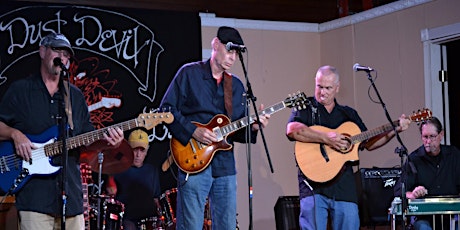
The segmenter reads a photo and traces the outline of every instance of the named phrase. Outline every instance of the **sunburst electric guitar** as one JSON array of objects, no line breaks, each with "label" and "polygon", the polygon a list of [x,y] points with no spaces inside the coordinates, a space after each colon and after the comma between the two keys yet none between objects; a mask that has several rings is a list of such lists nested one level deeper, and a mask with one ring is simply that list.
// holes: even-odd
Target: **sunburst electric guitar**
[{"label": "sunburst electric guitar", "polygon": [[[352,122],[345,122],[336,129],[331,129],[321,126],[310,126],[312,129],[323,132],[336,132],[346,136],[349,143],[349,147],[343,150],[339,150],[332,148],[327,145],[315,143],[306,143],[297,141],[295,144],[295,155],[299,168],[306,177],[312,181],[324,183],[334,178],[340,171],[344,164],[348,161],[355,161],[359,160],[358,151],[358,143],[393,129],[391,122],[377,128],[363,132],[361,132],[358,126]],[[432,112],[428,109],[424,109],[412,114],[409,118],[411,121],[420,122],[431,118]],[[394,126],[399,126],[399,121],[393,121]]]},{"label": "sunburst electric guitar", "polygon": [[[185,172],[190,173],[197,173],[205,169],[211,161],[216,151],[221,150],[228,150],[233,147],[226,140],[227,137],[237,131],[255,122],[256,120],[256,116],[245,117],[233,122],[226,116],[222,114],[220,114],[213,117],[207,124],[203,124],[196,122],[192,122],[195,126],[207,128],[216,134],[218,141],[208,145],[201,143],[193,138],[188,141],[187,145],[182,145],[178,140],[173,137],[171,140],[170,145],[173,158],[178,167]],[[298,109],[304,108],[307,100],[306,96],[302,91],[282,101],[259,112],[259,114],[272,114],[288,107]]]},{"label": "sunburst electric guitar", "polygon": [[[16,193],[26,182],[32,175],[46,175],[55,173],[62,167],[51,164],[51,157],[61,154],[63,141],[56,141],[58,129],[55,125],[44,132],[38,135],[26,135],[34,144],[37,148],[32,150],[32,156],[29,162],[25,161],[14,152],[14,145],[12,141],[8,141],[0,142],[0,189],[11,194]],[[158,124],[163,122],[170,123],[174,120],[173,115],[169,112],[163,112],[157,113],[151,112],[141,114],[136,118],[114,125],[102,129],[96,130],[66,139],[66,146],[68,150],[93,143],[104,138],[103,134],[106,133],[108,128],[120,127],[124,131],[139,127],[143,127],[147,129],[151,129]]]}]

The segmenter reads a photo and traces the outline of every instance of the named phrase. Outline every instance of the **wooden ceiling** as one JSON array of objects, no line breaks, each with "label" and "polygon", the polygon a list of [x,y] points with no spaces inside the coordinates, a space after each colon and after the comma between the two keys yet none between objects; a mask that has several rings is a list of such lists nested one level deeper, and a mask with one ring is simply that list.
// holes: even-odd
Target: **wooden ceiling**
[{"label": "wooden ceiling", "polygon": [[60,3],[96,6],[123,7],[148,9],[171,10],[193,12],[199,12],[214,13],[218,17],[244,19],[278,21],[320,23],[325,22],[356,13],[361,12],[364,10],[383,5],[398,0],[232,0],[228,1],[214,0],[27,0],[35,2]]}]

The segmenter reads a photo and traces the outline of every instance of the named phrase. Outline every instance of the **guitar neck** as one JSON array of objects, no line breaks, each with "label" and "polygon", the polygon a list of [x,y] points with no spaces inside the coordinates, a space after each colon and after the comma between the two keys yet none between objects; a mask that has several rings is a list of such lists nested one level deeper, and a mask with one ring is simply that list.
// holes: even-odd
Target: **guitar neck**
[{"label": "guitar neck", "polygon": [[[66,141],[66,149],[68,150],[76,148],[85,145],[87,145],[104,138],[104,133],[107,133],[107,129],[111,128],[120,127],[124,131],[126,131],[140,126],[136,119],[133,119],[114,125],[101,129],[96,130],[83,134],[73,137],[68,138]],[[52,156],[56,155],[61,154],[62,150],[62,146],[63,142],[61,141],[56,142],[45,146],[45,151],[47,156]]]},{"label": "guitar neck", "polygon": [[[366,131],[356,135],[351,138],[353,144],[358,143],[359,143],[370,138],[378,135],[384,133],[393,129],[393,127],[391,123],[389,123],[384,125],[383,125],[374,129]],[[399,125],[399,121],[393,121],[393,125],[397,126]]]},{"label": "guitar neck", "polygon": [[88,184],[86,183],[82,183],[83,201],[83,213],[85,225],[85,229],[88,230],[89,230],[90,220],[89,221],[90,208],[89,201]]},{"label": "guitar neck", "polygon": [[99,102],[92,104],[88,106],[88,111],[90,112],[103,107],[103,105],[102,101],[99,101]]},{"label": "guitar neck", "polygon": [[[248,117],[245,117],[231,123],[220,128],[223,135],[224,136],[228,135],[253,123],[257,120],[255,114],[252,115]],[[259,111],[258,112],[259,115],[266,114],[270,115],[277,112],[282,110],[282,109],[286,108],[284,101],[282,101],[263,110]]]}]

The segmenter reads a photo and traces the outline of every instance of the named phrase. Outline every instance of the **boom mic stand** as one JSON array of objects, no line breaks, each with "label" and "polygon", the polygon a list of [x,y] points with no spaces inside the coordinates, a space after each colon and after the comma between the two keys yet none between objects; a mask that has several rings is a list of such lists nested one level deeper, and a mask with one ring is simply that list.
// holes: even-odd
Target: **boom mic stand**
[{"label": "boom mic stand", "polygon": [[[252,187],[252,178],[251,155],[251,150],[250,146],[251,142],[251,129],[248,125],[247,132],[248,136],[247,147],[247,155],[248,175],[249,209],[249,230],[253,230],[252,207],[253,190]],[[244,74],[246,81],[246,85],[247,89],[246,94],[247,100],[250,100],[252,105],[255,112],[256,122],[260,124],[259,116],[255,102],[257,100],[253,93],[251,85],[249,81],[247,72],[244,64],[242,52],[241,50],[237,50]],[[260,131],[264,146],[271,172],[274,172],[268,149],[263,131],[261,124],[260,127],[259,131]],[[250,116],[247,116],[247,124],[250,124]],[[245,103],[245,106],[248,106],[248,103]],[[249,110],[245,108],[245,112]]]},{"label": "boom mic stand", "polygon": [[[399,155],[401,159],[401,167],[403,167],[404,157],[407,153],[407,149],[404,145],[396,129],[396,127],[387,110],[386,106],[381,97],[374,83],[372,76],[369,72],[374,71],[371,69],[367,69],[369,70],[364,70],[367,74],[367,76],[374,90],[385,113],[386,117],[392,126],[396,137],[401,146],[400,148],[396,148],[395,152],[399,153]],[[404,230],[405,228],[406,217],[405,214],[406,199],[405,182],[405,176],[401,181],[401,198],[402,202],[401,203],[402,225],[402,229]]]}]

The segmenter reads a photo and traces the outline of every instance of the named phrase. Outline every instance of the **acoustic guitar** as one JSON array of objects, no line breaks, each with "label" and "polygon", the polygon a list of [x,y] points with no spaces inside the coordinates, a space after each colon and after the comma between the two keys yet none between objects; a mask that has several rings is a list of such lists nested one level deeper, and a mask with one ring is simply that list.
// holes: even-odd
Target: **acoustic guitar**
[{"label": "acoustic guitar", "polygon": [[[346,139],[349,143],[349,148],[338,150],[324,144],[315,143],[295,142],[295,155],[299,168],[306,177],[312,181],[324,183],[332,179],[338,174],[345,163],[349,161],[355,161],[359,160],[358,151],[358,143],[393,129],[392,123],[389,123],[371,130],[361,132],[358,126],[352,122],[345,122],[336,129],[332,129],[321,126],[310,126],[311,129],[323,132],[336,132],[346,136]],[[432,112],[428,109],[424,109],[412,114],[409,118],[411,121],[420,122],[432,118]],[[399,125],[399,121],[392,121],[395,126]]]}]

